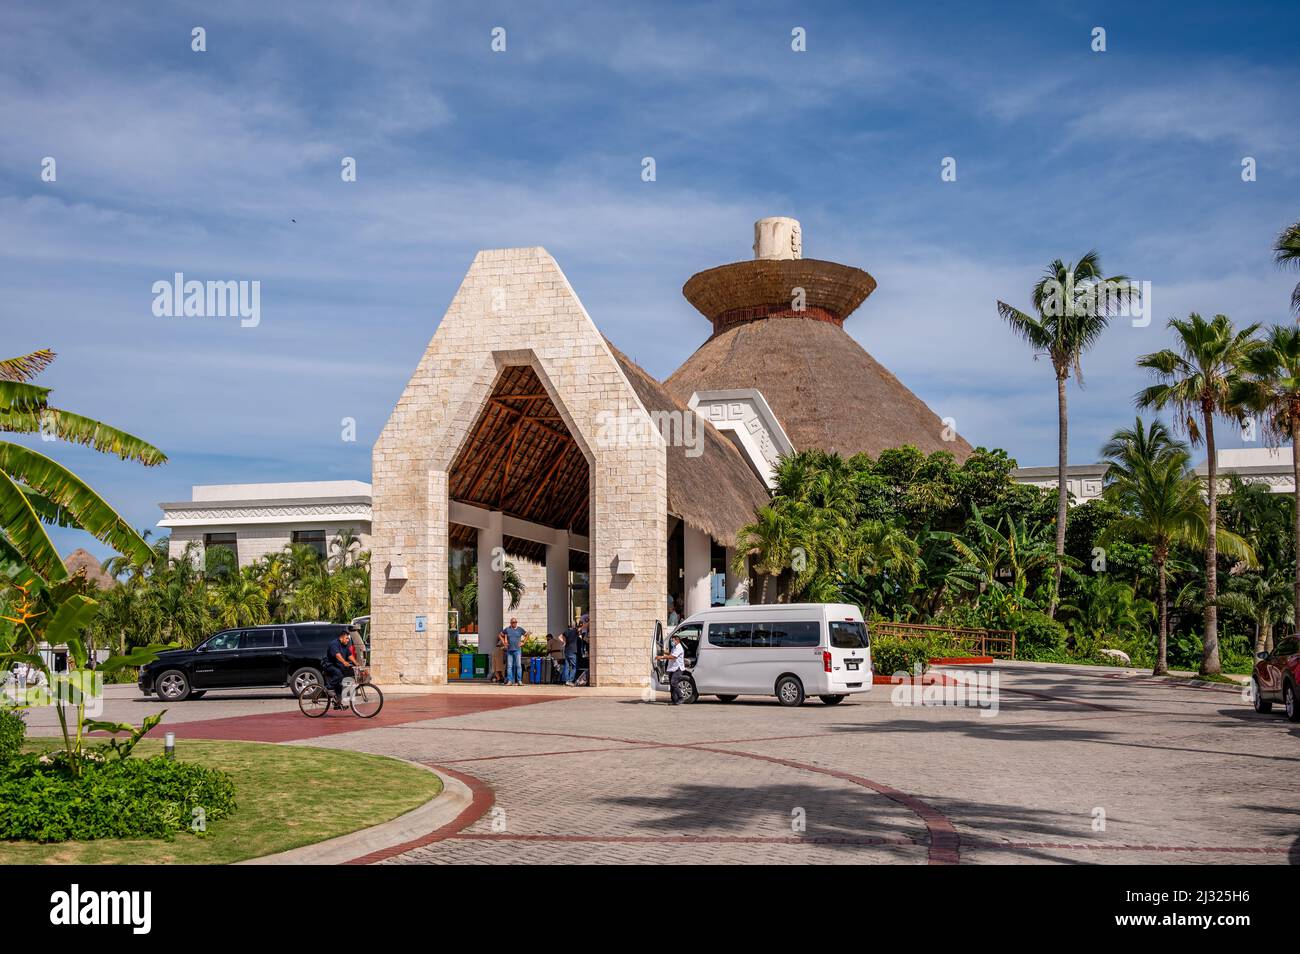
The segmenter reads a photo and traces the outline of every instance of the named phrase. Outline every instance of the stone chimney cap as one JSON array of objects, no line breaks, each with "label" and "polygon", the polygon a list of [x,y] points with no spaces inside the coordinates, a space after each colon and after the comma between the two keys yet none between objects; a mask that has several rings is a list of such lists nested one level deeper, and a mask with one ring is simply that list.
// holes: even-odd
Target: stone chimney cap
[{"label": "stone chimney cap", "polygon": [[755,222],[753,251],[756,260],[794,260],[802,258],[802,240],[800,223],[794,217],[765,217]]}]

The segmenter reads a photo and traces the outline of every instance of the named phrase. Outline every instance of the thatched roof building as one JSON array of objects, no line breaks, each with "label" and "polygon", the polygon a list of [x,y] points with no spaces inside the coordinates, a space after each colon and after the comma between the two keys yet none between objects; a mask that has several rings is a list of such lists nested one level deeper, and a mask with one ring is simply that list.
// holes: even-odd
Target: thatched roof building
[{"label": "thatched roof building", "polygon": [[738,262],[700,272],[684,284],[683,294],[713,324],[713,335],[665,381],[668,390],[682,402],[699,393],[753,389],[761,392],[795,450],[818,449],[849,455],[864,452],[874,456],[886,449],[912,443],[925,452],[947,450],[963,461],[971,451],[969,444],[944,424],[940,417],[866,351],[843,328],[844,321],[875,289],[876,281],[863,270],[831,262],[802,258],[801,230],[793,219],[773,218],[756,223],[755,260]]},{"label": "thatched roof building", "polygon": [[71,577],[82,573],[87,580],[101,590],[112,588],[118,582],[103,569],[100,561],[84,548],[77,548],[63,560]]}]

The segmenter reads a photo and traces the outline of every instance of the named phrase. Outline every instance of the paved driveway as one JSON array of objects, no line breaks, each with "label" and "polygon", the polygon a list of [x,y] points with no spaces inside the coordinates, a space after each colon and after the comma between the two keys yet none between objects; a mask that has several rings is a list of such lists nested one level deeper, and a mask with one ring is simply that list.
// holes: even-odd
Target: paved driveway
[{"label": "paved driveway", "polygon": [[663,863],[668,861],[798,863],[1300,862],[1300,808],[1295,799],[1300,730],[1279,716],[1257,716],[1230,687],[1196,688],[1095,670],[1017,665],[1001,668],[997,714],[954,705],[894,706],[888,686],[833,708],[814,702],[792,711],[765,699],[678,707],[593,696],[543,700],[510,689],[486,696],[429,695],[393,700],[380,718],[388,722],[358,731],[351,715],[332,715],[318,724],[274,711],[182,726],[177,733],[287,740],[394,755],[426,762],[457,774],[477,791],[476,808],[436,837],[387,859],[391,863]]}]

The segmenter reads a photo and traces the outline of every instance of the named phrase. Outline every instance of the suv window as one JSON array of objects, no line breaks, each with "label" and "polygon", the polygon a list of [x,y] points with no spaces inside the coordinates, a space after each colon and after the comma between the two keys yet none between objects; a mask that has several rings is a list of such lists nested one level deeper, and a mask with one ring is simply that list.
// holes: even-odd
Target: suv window
[{"label": "suv window", "polygon": [[281,648],[285,646],[285,638],[282,630],[259,630],[245,632],[241,645],[242,649],[262,649]]},{"label": "suv window", "polygon": [[294,629],[295,634],[300,644],[305,646],[324,647],[342,632],[346,627],[341,625],[333,626],[301,626]]},{"label": "suv window", "polygon": [[206,651],[230,651],[240,648],[241,631],[233,630],[216,634],[203,644]]}]

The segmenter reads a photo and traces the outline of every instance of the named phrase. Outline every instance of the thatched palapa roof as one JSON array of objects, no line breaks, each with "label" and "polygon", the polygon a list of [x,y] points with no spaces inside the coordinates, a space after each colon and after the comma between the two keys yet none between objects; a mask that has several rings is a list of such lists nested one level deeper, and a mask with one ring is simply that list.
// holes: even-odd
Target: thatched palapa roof
[{"label": "thatched palapa roof", "polygon": [[688,454],[689,447],[670,441],[667,450],[667,511],[725,544],[733,542],[740,528],[753,520],[755,509],[769,502],[771,495],[735,446],[706,421],[673,396],[665,386],[647,373],[606,339],[607,344],[648,413],[671,411],[692,416],[702,429],[703,447],[698,457]]}]

